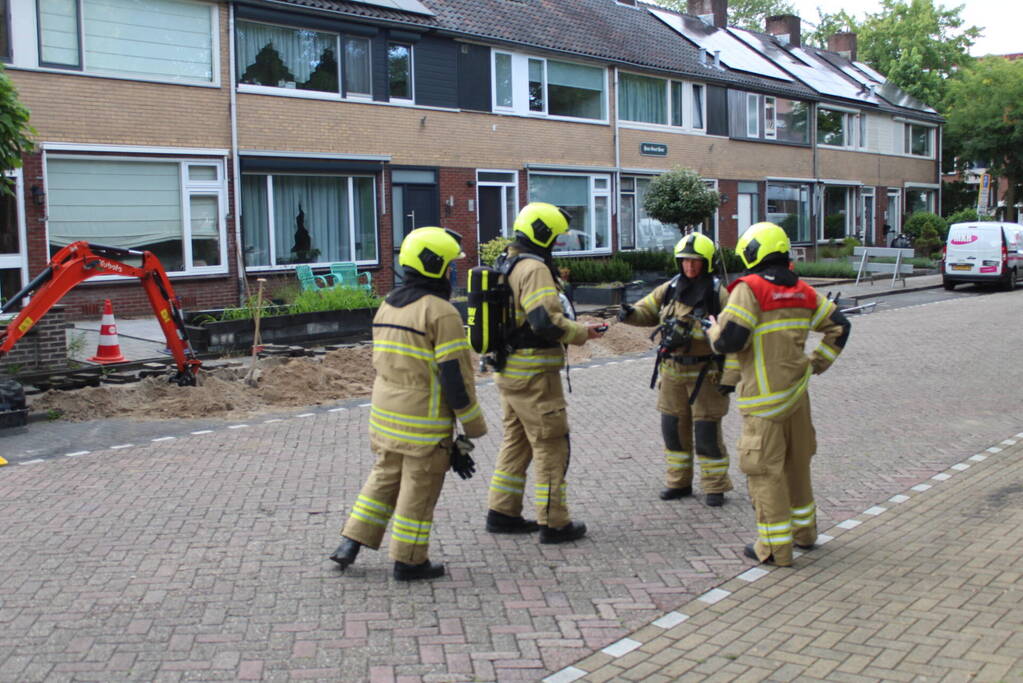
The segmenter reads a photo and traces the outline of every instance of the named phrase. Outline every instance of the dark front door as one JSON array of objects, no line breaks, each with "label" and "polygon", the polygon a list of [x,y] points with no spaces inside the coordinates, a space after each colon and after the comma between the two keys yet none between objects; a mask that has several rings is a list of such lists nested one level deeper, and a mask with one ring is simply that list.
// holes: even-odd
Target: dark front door
[{"label": "dark front door", "polygon": [[503,188],[494,186],[480,186],[478,190],[479,200],[479,243],[483,244],[501,235],[502,229],[503,197]]},{"label": "dark front door", "polygon": [[394,256],[395,287],[402,282],[401,269],[398,263],[398,256],[402,240],[413,229],[426,226],[438,226],[440,221],[439,210],[439,202],[436,185],[399,184],[393,187],[395,213],[393,223],[395,227],[393,238]]}]

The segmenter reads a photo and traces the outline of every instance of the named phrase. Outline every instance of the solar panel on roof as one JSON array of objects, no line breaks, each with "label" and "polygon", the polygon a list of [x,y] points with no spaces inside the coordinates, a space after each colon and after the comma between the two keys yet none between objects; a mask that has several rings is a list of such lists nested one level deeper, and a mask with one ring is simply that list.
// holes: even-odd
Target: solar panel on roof
[{"label": "solar panel on roof", "polygon": [[884,83],[887,79],[868,65],[858,61],[854,61],[855,66],[873,79],[880,83]]},{"label": "solar panel on roof", "polygon": [[418,0],[354,0],[357,2],[412,13],[432,16],[435,14]]},{"label": "solar panel on roof", "polygon": [[681,35],[710,53],[719,53],[721,62],[730,68],[780,80],[792,82],[792,78],[727,31],[707,24],[697,19],[660,10],[650,9],[651,13]]},{"label": "solar panel on roof", "polygon": [[877,99],[864,84],[860,85],[850,82],[837,73],[833,65],[801,47],[793,47],[790,52],[810,67],[806,70],[814,75],[815,82],[810,86],[825,94],[871,103],[877,103]]}]

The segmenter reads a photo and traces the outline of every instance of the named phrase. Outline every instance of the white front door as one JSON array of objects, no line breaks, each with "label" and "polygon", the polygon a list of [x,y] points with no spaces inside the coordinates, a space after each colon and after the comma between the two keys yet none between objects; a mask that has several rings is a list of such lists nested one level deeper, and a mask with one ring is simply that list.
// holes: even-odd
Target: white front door
[{"label": "white front door", "polygon": [[754,216],[753,203],[754,195],[743,193],[737,194],[738,210],[738,218],[737,235],[742,235],[747,228],[754,223]]},{"label": "white front door", "polygon": [[887,193],[887,207],[885,211],[885,228],[887,232],[885,236],[885,246],[889,246],[894,237],[901,233],[901,219],[902,215],[901,200],[901,190],[897,189],[889,189]]},{"label": "white front door", "polygon": [[27,263],[27,245],[25,235],[25,229],[22,174],[19,169],[7,175],[14,178],[14,196],[0,193],[0,303],[18,292],[28,282]]}]

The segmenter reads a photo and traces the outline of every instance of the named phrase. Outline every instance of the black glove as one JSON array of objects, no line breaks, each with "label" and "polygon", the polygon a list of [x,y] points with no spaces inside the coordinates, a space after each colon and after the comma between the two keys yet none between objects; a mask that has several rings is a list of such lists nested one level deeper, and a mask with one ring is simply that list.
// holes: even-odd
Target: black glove
[{"label": "black glove", "polygon": [[470,479],[475,474],[476,468],[475,462],[470,454],[475,447],[473,443],[464,435],[458,435],[452,444],[451,449],[451,469],[464,480]]},{"label": "black glove", "polygon": [[720,384],[717,386],[717,390],[722,396],[726,396],[731,393],[735,391],[736,387],[732,385],[726,385]]},{"label": "black glove", "polygon": [[617,320],[620,322],[624,322],[629,315],[634,309],[634,306],[627,304],[621,304],[621,308],[617,315]]}]

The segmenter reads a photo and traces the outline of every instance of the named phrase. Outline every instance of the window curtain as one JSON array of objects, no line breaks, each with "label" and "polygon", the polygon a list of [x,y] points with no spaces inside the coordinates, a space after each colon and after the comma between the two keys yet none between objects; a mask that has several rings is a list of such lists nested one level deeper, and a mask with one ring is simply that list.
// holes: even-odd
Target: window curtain
[{"label": "window curtain", "polygon": [[[337,35],[240,21],[236,24],[238,77],[240,82],[278,87],[337,91],[336,59]],[[333,79],[329,72],[333,62]],[[316,71],[320,72],[316,79],[312,78]]]},{"label": "window curtain", "polygon": [[547,62],[548,93],[550,100],[548,110],[550,114],[583,118],[603,119],[605,115],[604,99],[603,95],[605,78],[603,69],[588,66],[552,61]]},{"label": "window curtain", "polygon": [[371,94],[370,73],[370,44],[368,39],[345,37],[345,88],[347,93]]},{"label": "window curtain", "polygon": [[704,96],[704,86],[695,84],[691,86],[692,88],[692,120],[691,127],[695,129],[702,129],[705,127],[704,120],[704,106],[703,102]]},{"label": "window curtain", "polygon": [[179,167],[177,163],[143,163],[119,161],[48,159],[47,164],[49,238],[52,246],[63,247],[79,239],[117,247],[137,249],[168,241],[182,241],[183,231]]},{"label": "window curtain", "polygon": [[621,74],[619,78],[619,101],[620,117],[625,120],[661,124],[667,124],[664,80],[629,74]]},{"label": "window curtain", "polygon": [[203,3],[180,2],[176,0],[84,0],[85,65],[89,71],[193,80],[213,81],[212,23],[210,6]]},{"label": "window curtain", "polygon": [[241,204],[242,216],[242,247],[246,266],[256,266],[271,265],[268,214],[267,175],[243,175]]},{"label": "window curtain", "polygon": [[376,260],[377,256],[376,245],[376,233],[374,183],[374,179],[367,177],[357,177],[353,179],[355,224],[356,236],[356,260]]},{"label": "window curtain", "polygon": [[273,184],[274,239],[278,264],[351,261],[349,227],[347,178],[307,176],[274,176]]},{"label": "window curtain", "polygon": [[495,73],[496,105],[500,107],[513,107],[512,72],[512,59],[511,55],[503,53],[496,53],[494,63]]}]

